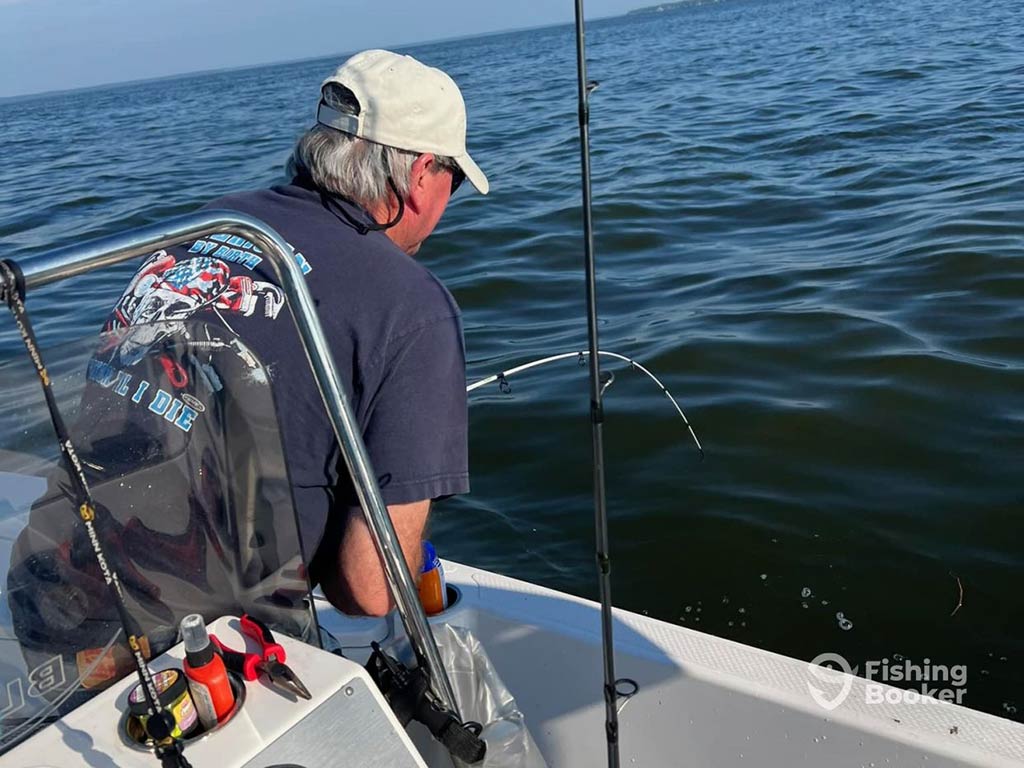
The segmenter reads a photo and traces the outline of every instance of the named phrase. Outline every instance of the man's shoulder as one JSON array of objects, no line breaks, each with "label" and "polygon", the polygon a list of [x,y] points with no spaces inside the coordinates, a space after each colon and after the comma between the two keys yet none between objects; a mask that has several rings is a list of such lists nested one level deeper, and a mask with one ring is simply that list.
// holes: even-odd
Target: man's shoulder
[{"label": "man's shoulder", "polygon": [[229,210],[256,216],[258,218],[261,213],[265,214],[282,206],[282,187],[270,187],[265,188],[228,193],[206,203],[202,206],[202,210]]},{"label": "man's shoulder", "polygon": [[374,299],[378,308],[389,307],[400,314],[409,314],[408,323],[415,324],[460,316],[459,308],[453,296],[436,275],[420,262],[404,252],[380,231],[360,232],[325,208],[315,196],[301,188],[285,185],[226,195],[210,202],[203,208],[232,210],[254,216],[276,230],[297,250],[302,251],[311,266],[310,286],[314,294],[328,291],[357,292]]},{"label": "man's shoulder", "polygon": [[397,254],[393,259],[395,280],[394,287],[399,294],[403,302],[413,307],[418,307],[417,315],[425,321],[460,316],[459,307],[449,290],[435,274],[420,262],[396,248]]}]

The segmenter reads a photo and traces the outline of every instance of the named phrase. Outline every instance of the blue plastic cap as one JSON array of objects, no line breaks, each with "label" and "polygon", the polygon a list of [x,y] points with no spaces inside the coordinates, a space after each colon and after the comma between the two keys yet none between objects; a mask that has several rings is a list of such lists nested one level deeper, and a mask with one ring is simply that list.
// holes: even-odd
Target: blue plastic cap
[{"label": "blue plastic cap", "polygon": [[438,558],[434,547],[430,541],[424,539],[423,546],[423,561],[421,569],[421,573],[426,573],[434,569],[437,565]]}]

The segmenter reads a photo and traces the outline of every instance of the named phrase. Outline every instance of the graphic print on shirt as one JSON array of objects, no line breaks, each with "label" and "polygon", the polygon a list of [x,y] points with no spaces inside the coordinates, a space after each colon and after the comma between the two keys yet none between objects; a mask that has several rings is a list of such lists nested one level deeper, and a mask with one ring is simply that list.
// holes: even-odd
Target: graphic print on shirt
[{"label": "graphic print on shirt", "polygon": [[203,310],[213,310],[230,329],[222,313],[252,316],[262,303],[263,316],[276,320],[285,302],[283,292],[275,285],[243,275],[232,275],[230,266],[222,260],[208,256],[194,256],[180,259],[162,250],[153,254],[136,274],[114,309],[104,331],[148,325],[120,339],[112,363],[131,366],[143,357],[152,346],[161,340],[184,329],[184,322]]},{"label": "graphic print on shirt", "polygon": [[[250,241],[230,234],[213,234],[209,240],[195,240],[186,251],[155,251],[141,266],[114,307],[103,329],[106,339],[89,364],[86,378],[113,393],[149,410],[184,432],[190,431],[196,418],[206,410],[188,373],[174,353],[161,352],[161,343],[168,339],[193,341],[207,349],[230,347],[249,370],[254,381],[266,381],[266,372],[244,344],[232,326],[231,317],[260,317],[276,320],[285,304],[284,292],[276,285],[245,274],[232,274],[232,268],[253,271],[263,260],[262,251]],[[150,355],[163,371],[157,379],[141,378],[131,369]],[[303,256],[293,249],[293,255],[305,275],[312,270]],[[203,338],[191,337],[199,328]]]}]

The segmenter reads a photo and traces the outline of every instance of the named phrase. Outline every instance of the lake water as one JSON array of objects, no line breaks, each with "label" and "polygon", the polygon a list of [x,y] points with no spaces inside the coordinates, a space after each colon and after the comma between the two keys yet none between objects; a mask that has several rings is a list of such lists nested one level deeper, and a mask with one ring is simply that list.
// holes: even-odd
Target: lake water
[{"label": "lake water", "polygon": [[[636,358],[661,376],[689,414],[708,452],[703,464],[671,407],[651,382],[621,366],[607,397],[608,486],[616,605],[806,660],[830,650],[857,664],[884,658],[968,665],[966,704],[1018,720],[1024,713],[1024,521],[1024,33],[1018,0],[966,3],[949,0],[739,0],[666,13],[594,22],[588,36],[592,77],[602,82],[592,101],[593,159],[602,347]],[[48,249],[180,214],[224,192],[276,183],[294,139],[311,121],[319,82],[344,56],[320,60],[0,102],[0,255],[23,260]],[[519,362],[585,347],[573,32],[568,26],[414,47],[409,52],[452,73],[470,106],[470,147],[493,181],[487,199],[461,192],[420,257],[448,283],[464,310],[470,380]],[[439,508],[431,535],[442,555],[594,597],[586,372],[572,360],[512,379],[511,394],[491,388],[471,403],[472,495]],[[123,268],[41,291],[28,302],[45,343],[59,343],[101,323],[128,274]],[[23,353],[6,321],[0,325],[0,359]]]}]

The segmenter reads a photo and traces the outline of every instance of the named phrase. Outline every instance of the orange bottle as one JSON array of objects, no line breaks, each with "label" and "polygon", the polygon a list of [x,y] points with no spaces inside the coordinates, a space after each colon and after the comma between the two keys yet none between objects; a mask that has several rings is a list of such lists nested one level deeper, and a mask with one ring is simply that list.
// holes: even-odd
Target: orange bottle
[{"label": "orange bottle", "polygon": [[198,614],[190,614],[181,621],[181,629],[186,655],[184,670],[200,720],[205,729],[210,730],[228,714],[234,705],[234,695],[224,662],[213,646],[202,616]]},{"label": "orange bottle", "polygon": [[442,565],[432,544],[428,541],[423,542],[423,562],[419,586],[419,591],[421,602],[427,615],[436,615],[447,608],[447,589]]}]

